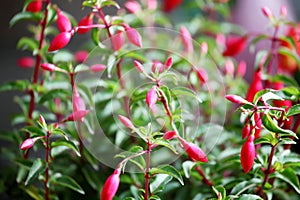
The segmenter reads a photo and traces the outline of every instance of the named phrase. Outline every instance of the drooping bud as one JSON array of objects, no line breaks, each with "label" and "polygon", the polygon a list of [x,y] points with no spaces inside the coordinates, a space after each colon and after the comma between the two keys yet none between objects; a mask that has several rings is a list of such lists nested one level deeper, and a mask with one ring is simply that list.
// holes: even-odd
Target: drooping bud
[{"label": "drooping bud", "polygon": [[173,63],[173,61],[172,57],[168,57],[168,58],[165,63],[164,66],[165,66],[165,70],[169,70],[171,67]]},{"label": "drooping bud", "polygon": [[234,64],[231,59],[227,59],[225,62],[225,74],[230,76],[233,77],[234,73],[235,68],[234,70]]},{"label": "drooping bud", "polygon": [[244,125],[244,126],[242,130],[242,139],[243,139],[249,136],[251,132],[251,126],[248,124]]},{"label": "drooping bud", "polygon": [[188,142],[182,138],[178,137],[179,140],[184,149],[192,161],[208,162],[208,160],[205,153],[204,153],[200,147],[193,143],[189,142]]},{"label": "drooping bud", "polygon": [[253,135],[249,135],[248,139],[247,140],[243,145],[241,151],[241,156],[240,158],[242,167],[245,173],[248,173],[251,169],[253,165],[255,156],[255,152],[254,137]]},{"label": "drooping bud", "polygon": [[234,56],[238,54],[243,51],[246,46],[247,38],[247,36],[231,36],[227,38],[225,44],[225,49],[222,54],[224,55],[222,56]]},{"label": "drooping bud", "polygon": [[35,0],[31,2],[27,5],[26,10],[26,11],[34,13],[39,12],[42,10],[42,0]]},{"label": "drooping bud", "polygon": [[254,137],[255,139],[259,138],[262,126],[262,122],[261,117],[259,112],[255,112],[257,113],[254,113],[254,130],[255,134],[254,132]]},{"label": "drooping bud", "polygon": [[162,8],[164,12],[170,12],[178,7],[182,2],[182,0],[163,0],[163,3]]},{"label": "drooping bud", "polygon": [[123,46],[124,42],[124,35],[122,31],[118,31],[116,34],[111,37],[112,47],[114,51],[117,51]]},{"label": "drooping bud", "polygon": [[137,1],[133,0],[130,0],[124,3],[124,7],[131,13],[136,13],[141,11],[141,7],[139,3]]},{"label": "drooping bud", "polygon": [[271,18],[273,15],[271,10],[269,10],[271,9],[267,7],[263,7],[261,8],[263,13],[267,18]]},{"label": "drooping bud", "polygon": [[130,119],[127,118],[127,117],[120,115],[118,115],[118,117],[120,121],[124,126],[128,128],[133,129],[135,128],[133,124]]},{"label": "drooping bud", "polygon": [[90,14],[84,17],[80,20],[78,24],[78,28],[77,32],[80,34],[84,34],[88,32],[91,28],[88,26],[91,26],[93,23],[93,15],[94,17],[93,13],[90,13]]},{"label": "drooping bud", "polygon": [[20,144],[20,149],[23,150],[29,149],[34,145],[35,141],[34,139],[30,138],[29,138],[22,142],[21,146]]},{"label": "drooping bud", "polygon": [[74,55],[75,59],[77,63],[82,63],[87,59],[89,52],[84,50],[80,51],[77,51]]},{"label": "drooping bud", "polygon": [[259,67],[254,73],[253,78],[253,79],[250,85],[246,96],[246,100],[250,102],[252,102],[256,93],[261,90],[263,89],[262,78],[262,72]]},{"label": "drooping bud", "polygon": [[165,139],[166,140],[170,140],[176,137],[176,132],[174,131],[169,131],[167,132],[163,135],[164,140]]},{"label": "drooping bud", "polygon": [[61,49],[66,46],[69,42],[72,36],[73,35],[69,32],[62,32],[55,36],[53,40],[52,40],[48,49],[49,52],[54,51]]},{"label": "drooping bud", "polygon": [[247,66],[246,62],[243,60],[239,62],[237,69],[236,75],[239,77],[243,77],[244,76],[246,72]]},{"label": "drooping bud", "polygon": [[184,46],[185,51],[188,53],[192,53],[193,51],[193,42],[192,37],[189,31],[183,26],[181,26],[180,29],[180,34],[181,40]]},{"label": "drooping bud", "polygon": [[227,100],[231,101],[232,103],[241,104],[249,103],[249,102],[240,96],[236,95],[227,95],[225,96]]},{"label": "drooping bud", "polygon": [[31,57],[23,57],[17,60],[17,65],[22,68],[32,68],[34,66],[35,62],[35,60]]},{"label": "drooping bud", "polygon": [[72,29],[72,25],[70,21],[67,16],[63,14],[63,12],[59,9],[57,7],[57,25],[60,32],[67,32],[71,30]]},{"label": "drooping bud", "polygon": [[142,40],[141,36],[137,30],[128,26],[125,26],[125,29],[127,37],[129,41],[129,42],[138,47],[142,47]]},{"label": "drooping bud", "polygon": [[150,10],[155,10],[157,7],[157,0],[147,0],[147,8]]},{"label": "drooping bud", "polygon": [[206,72],[203,68],[197,68],[196,70],[196,74],[198,78],[201,83],[202,84],[207,82],[208,78],[208,76]]},{"label": "drooping bud", "polygon": [[147,92],[146,97],[146,102],[149,108],[152,109],[152,108],[156,103],[158,99],[158,96],[156,90],[156,86],[154,86]]},{"label": "drooping bud", "polygon": [[42,66],[41,67],[43,70],[52,72],[54,71],[58,71],[61,69],[59,68],[53,64],[49,63],[44,63],[40,65]]},{"label": "drooping bud", "polygon": [[142,73],[144,71],[143,66],[139,61],[135,60],[134,61],[134,65],[137,70]]},{"label": "drooping bud", "polygon": [[88,114],[89,110],[78,110],[80,111],[76,111],[72,113],[72,114],[67,117],[67,121],[83,121],[83,118]]},{"label": "drooping bud", "polygon": [[95,73],[98,72],[100,72],[106,69],[106,66],[102,64],[94,64],[96,65],[92,65],[90,68],[91,71]]},{"label": "drooping bud", "polygon": [[116,193],[118,189],[120,181],[120,176],[121,170],[119,169],[115,169],[114,173],[108,177],[108,178],[105,182],[101,192],[101,196],[100,199],[103,200],[112,200]]},{"label": "drooping bud", "polygon": [[73,101],[72,102],[73,112],[81,111],[86,110],[86,107],[84,102],[77,90],[75,86],[73,92],[73,99],[72,99]]}]

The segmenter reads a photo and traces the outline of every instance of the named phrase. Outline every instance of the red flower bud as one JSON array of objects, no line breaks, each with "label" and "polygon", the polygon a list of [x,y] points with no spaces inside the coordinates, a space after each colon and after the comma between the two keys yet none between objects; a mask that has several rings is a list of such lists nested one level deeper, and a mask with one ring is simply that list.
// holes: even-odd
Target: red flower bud
[{"label": "red flower bud", "polygon": [[163,11],[166,12],[170,12],[178,7],[182,2],[182,0],[163,0],[163,4],[162,8],[163,6]]},{"label": "red flower bud", "polygon": [[78,28],[77,32],[80,34],[84,34],[88,32],[91,28],[88,26],[91,26],[93,23],[93,13],[90,14],[81,19],[78,24]]},{"label": "red flower bud", "polygon": [[72,29],[72,25],[70,21],[63,13],[60,9],[57,9],[57,25],[60,32],[66,32],[71,30]]},{"label": "red flower bud", "polygon": [[243,145],[241,151],[241,156],[240,158],[242,167],[245,173],[248,173],[251,169],[253,165],[255,156],[254,135],[250,135],[247,140]]},{"label": "red flower bud", "polygon": [[53,64],[49,63],[43,63],[42,65],[41,63],[41,68],[46,71],[51,71],[49,72],[57,71],[60,69]]},{"label": "red flower bud", "polygon": [[41,114],[39,117],[39,121],[41,125],[46,126],[46,122],[43,116]]},{"label": "red flower bud", "polygon": [[174,138],[175,136],[176,138],[176,132],[174,131],[170,131],[166,132],[163,136],[163,138],[166,140],[170,140]]},{"label": "red flower bud", "polygon": [[131,13],[136,13],[141,11],[141,7],[139,3],[137,1],[133,0],[130,0],[126,2],[125,1],[124,5],[127,10]]},{"label": "red flower bud", "polygon": [[89,110],[78,110],[80,111],[76,111],[72,113],[72,114],[67,117],[67,121],[83,121],[83,118],[88,114]]},{"label": "red flower bud", "polygon": [[254,136],[255,139],[259,138],[262,126],[262,122],[261,117],[259,112],[255,112],[257,113],[254,113],[254,124],[255,122],[254,127],[255,128],[254,131],[255,131]]},{"label": "red flower bud", "polygon": [[131,121],[131,120],[124,116],[120,115],[118,115],[118,117],[122,124],[126,127],[131,129],[135,128],[132,122]]},{"label": "red flower bud", "polygon": [[165,70],[169,70],[171,67],[173,63],[173,61],[172,57],[169,57],[166,61],[164,65],[165,66]]},{"label": "red flower bud", "polygon": [[141,63],[136,60],[134,60],[134,65],[137,70],[142,73],[144,71],[143,66]]},{"label": "red flower bud", "polygon": [[17,65],[22,68],[30,68],[34,66],[35,64],[35,60],[31,57],[24,57],[17,60]]},{"label": "red flower bud", "polygon": [[34,139],[30,138],[26,139],[25,142],[24,140],[20,146],[21,151],[22,150],[25,150],[30,148],[34,145],[35,141]]},{"label": "red flower bud", "polygon": [[157,7],[157,0],[147,0],[147,8],[150,10],[155,10]]},{"label": "red flower bud", "polygon": [[272,17],[273,15],[270,9],[271,8],[265,7],[263,7],[261,8],[264,15],[268,18]]},{"label": "red flower bud", "polygon": [[258,70],[254,72],[252,83],[250,85],[246,96],[246,100],[249,100],[247,101],[252,102],[256,93],[261,90],[263,89],[262,80],[262,73],[260,69],[258,69]]},{"label": "red flower bud", "polygon": [[178,138],[184,149],[192,161],[208,162],[208,160],[205,154],[200,147],[195,144],[186,141],[182,138],[178,137]]},{"label": "red flower bud", "polygon": [[120,181],[120,176],[121,170],[119,169],[115,169],[114,173],[107,178],[109,179],[106,180],[102,189],[101,196],[100,200],[112,200],[116,193],[118,189]]},{"label": "red flower bud", "polygon": [[94,64],[96,65],[92,65],[90,69],[92,72],[97,73],[95,72],[100,72],[106,69],[106,66],[102,64]]},{"label": "red flower bud", "polygon": [[222,56],[234,56],[238,54],[242,51],[243,51],[246,46],[247,38],[247,36],[242,36],[244,37],[238,36],[231,36],[229,37],[228,37],[225,43],[225,49],[222,54],[224,55]]},{"label": "red flower bud", "polygon": [[238,65],[236,74],[237,76],[242,77],[245,75],[247,67],[247,65],[245,61],[240,61]]},{"label": "red flower bud", "polygon": [[84,102],[80,95],[77,91],[75,87],[74,88],[73,95],[73,99],[72,103],[73,109],[74,112],[81,111],[87,110],[86,109],[86,107]]},{"label": "red flower bud", "polygon": [[237,95],[227,95],[225,96],[227,100],[231,101],[233,103],[239,104],[243,104],[248,103],[248,101],[241,97]]},{"label": "red flower bud", "polygon": [[158,96],[156,90],[156,86],[154,86],[147,92],[146,97],[146,102],[149,108],[152,109],[152,108],[156,103],[158,99]]},{"label": "red flower bud", "polygon": [[249,136],[251,132],[251,126],[248,124],[244,125],[244,126],[242,130],[242,139],[243,139]]},{"label": "red flower bud", "polygon": [[205,70],[201,68],[197,68],[196,70],[196,74],[198,78],[201,83],[202,84],[207,82],[208,78],[208,76]]},{"label": "red flower bud", "polygon": [[52,40],[48,49],[49,52],[54,51],[61,49],[66,46],[69,42],[72,36],[73,35],[69,32],[62,32],[55,36],[53,40]]},{"label": "red flower bud", "polygon": [[124,35],[122,31],[118,31],[113,37],[112,35],[111,41],[113,50],[116,51],[117,51],[123,46],[124,42]]},{"label": "red flower bud", "polygon": [[82,63],[87,59],[89,52],[84,50],[80,51],[77,51],[74,55],[75,59],[77,63]]},{"label": "red flower bud", "polygon": [[164,70],[164,66],[161,62],[157,61],[153,61],[152,68],[152,72],[155,73],[162,73]]},{"label": "red flower bud", "polygon": [[34,13],[39,12],[42,10],[42,1],[40,0],[35,0],[31,2],[27,5],[26,10],[26,11]]},{"label": "red flower bud", "polygon": [[137,30],[133,28],[127,26],[126,29],[125,27],[127,37],[129,41],[129,42],[138,47],[142,47],[142,40],[141,36]]},{"label": "red flower bud", "polygon": [[181,26],[180,29],[180,35],[182,42],[184,46],[185,51],[188,53],[194,52],[193,51],[193,42],[192,37],[190,33],[185,27]]}]

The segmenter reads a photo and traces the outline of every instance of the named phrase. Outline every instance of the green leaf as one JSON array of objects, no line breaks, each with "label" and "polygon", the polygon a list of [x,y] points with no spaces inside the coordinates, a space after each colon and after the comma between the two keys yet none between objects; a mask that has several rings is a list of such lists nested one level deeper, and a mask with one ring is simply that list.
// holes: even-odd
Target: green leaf
[{"label": "green leaf", "polygon": [[257,51],[255,58],[255,63],[254,64],[255,68],[259,68],[258,67],[264,57],[270,53],[266,50],[262,50],[258,52]]},{"label": "green leaf", "polygon": [[53,59],[53,63],[65,63],[72,62],[74,61],[74,57],[72,53],[68,52],[69,51],[61,50],[63,51],[59,51],[54,54]]},{"label": "green leaf", "polygon": [[265,128],[270,131],[274,133],[277,133],[281,135],[282,136],[292,136],[296,138],[297,138],[296,134],[293,131],[280,128],[272,119],[270,115],[266,113],[262,117],[262,122]]},{"label": "green leaf", "polygon": [[270,36],[265,34],[261,34],[257,36],[251,41],[250,46],[250,52],[254,52],[255,51],[255,47],[258,42],[262,40],[270,38],[268,37]]},{"label": "green leaf", "polygon": [[61,176],[58,176],[52,179],[51,182],[57,185],[63,186],[71,189],[81,194],[85,194],[84,190],[81,187],[75,180],[68,176],[64,175],[59,175]]},{"label": "green leaf", "polygon": [[284,55],[289,57],[292,58],[297,62],[298,66],[300,65],[300,61],[298,56],[296,52],[292,51],[288,48],[284,47],[282,47],[278,49],[278,54]]},{"label": "green leaf", "polygon": [[240,196],[239,199],[240,200],[263,200],[260,196],[251,194],[244,194]]},{"label": "green leaf", "polygon": [[15,90],[24,91],[28,88],[29,84],[30,84],[28,80],[15,80],[17,81],[13,81],[5,83],[0,86],[0,92],[7,91]]},{"label": "green leaf", "polygon": [[173,94],[174,93],[176,95],[180,95],[187,98],[191,98],[196,100],[197,102],[202,103],[202,99],[201,101],[200,97],[198,97],[196,93],[193,91],[184,87],[178,87],[176,88],[175,88],[171,90]]},{"label": "green leaf", "polygon": [[214,187],[213,185],[213,189],[217,196],[218,196],[219,193],[221,193],[222,199],[225,199],[226,197],[226,189],[222,186],[221,185]]},{"label": "green leaf", "polygon": [[300,114],[300,104],[296,104],[298,105],[295,105],[290,108],[289,109],[287,113],[287,115],[288,117],[294,115]]},{"label": "green leaf", "polygon": [[184,161],[182,165],[184,173],[187,179],[188,177],[189,179],[191,172],[192,168],[196,165],[196,163],[191,161],[185,161],[185,163]]},{"label": "green leaf", "polygon": [[268,74],[268,80],[271,80],[271,82],[282,82],[286,84],[284,85],[296,86],[297,88],[298,84],[293,78],[292,78],[285,75],[279,74],[270,76]]},{"label": "green leaf", "polygon": [[258,100],[261,99],[265,102],[269,101],[270,100],[283,100],[283,98],[278,95],[274,93],[276,91],[269,89],[265,89],[263,90],[262,90],[256,93],[256,94],[253,101],[255,105],[256,103],[257,105]]},{"label": "green leaf", "polygon": [[168,141],[160,139],[158,139],[153,142],[153,143],[158,145],[163,146],[171,150],[174,154],[178,154],[177,149],[176,151],[175,147],[172,146]]},{"label": "green leaf", "polygon": [[300,194],[300,186],[298,177],[295,173],[294,170],[290,168],[286,168],[285,170],[280,173],[276,173],[276,177],[286,182],[291,185],[298,194]]},{"label": "green leaf", "polygon": [[51,143],[51,147],[64,146],[68,147],[69,148],[75,152],[79,157],[81,156],[78,148],[72,141],[62,140],[58,140],[60,141],[55,141]]},{"label": "green leaf", "polygon": [[42,136],[46,136],[46,132],[42,129],[34,126],[27,126],[22,129],[21,130],[22,132],[26,132],[30,133],[31,137]]},{"label": "green leaf", "polygon": [[26,37],[24,37],[20,39],[17,44],[17,49],[28,50],[34,51],[34,50],[38,49],[38,45],[39,45],[37,41],[32,38]]},{"label": "green leaf", "polygon": [[270,133],[258,138],[255,140],[255,144],[261,144],[265,143],[267,144],[276,145],[278,142],[278,140],[273,132],[270,132]]},{"label": "green leaf", "polygon": [[25,182],[25,185],[29,185],[28,184],[31,180],[35,178],[40,174],[46,169],[46,163],[42,160],[38,158],[39,159],[36,159],[33,163],[32,167],[30,169],[29,173]]},{"label": "green leaf", "polygon": [[172,180],[172,177],[170,175],[164,174],[159,174],[155,176],[155,180],[150,184],[150,189],[151,193],[155,194],[156,193],[163,191],[166,184]]},{"label": "green leaf", "polygon": [[108,1],[103,1],[101,4],[101,6],[102,8],[108,6],[108,7],[113,6],[117,8],[118,9],[120,9],[120,7],[117,2],[110,0],[106,0]]},{"label": "green leaf", "polygon": [[41,96],[40,101],[39,99],[39,104],[42,104],[48,101],[52,101],[56,98],[66,99],[70,94],[69,91],[68,91],[64,89],[55,89],[48,91],[48,92]]},{"label": "green leaf", "polygon": [[23,20],[33,20],[40,21],[42,18],[43,14],[41,13],[24,12],[22,12],[17,14],[10,20],[9,25],[11,27],[15,25],[15,24]]},{"label": "green leaf", "polygon": [[164,165],[157,168],[153,168],[150,170],[150,174],[152,175],[157,174],[166,174],[171,176],[178,180],[183,186],[184,184],[182,177],[180,173],[177,169],[170,165]]},{"label": "green leaf", "polygon": [[24,187],[25,186],[20,186],[22,190],[24,190],[32,199],[37,200],[42,200],[45,198],[43,197],[39,194],[39,192],[38,188],[34,187],[36,186],[31,185],[30,186]]}]

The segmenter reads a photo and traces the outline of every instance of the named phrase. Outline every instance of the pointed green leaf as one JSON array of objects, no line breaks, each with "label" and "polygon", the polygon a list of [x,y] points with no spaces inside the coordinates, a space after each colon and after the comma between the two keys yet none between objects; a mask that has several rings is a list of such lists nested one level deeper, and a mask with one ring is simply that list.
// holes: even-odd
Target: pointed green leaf
[{"label": "pointed green leaf", "polygon": [[157,144],[158,145],[163,146],[171,150],[174,154],[178,154],[177,149],[176,151],[175,147],[172,146],[168,141],[160,139],[158,139],[154,141],[153,144]]},{"label": "pointed green leaf", "polygon": [[66,90],[64,89],[54,89],[49,91],[48,92],[41,96],[40,101],[39,99],[39,104],[42,104],[48,101],[54,101],[52,100],[58,97],[64,99],[71,94]]},{"label": "pointed green leaf", "polygon": [[196,163],[191,161],[185,161],[185,163],[184,161],[182,165],[184,173],[187,179],[188,177],[189,179],[191,172],[192,168],[194,167]]},{"label": "pointed green leaf", "polygon": [[170,165],[164,165],[157,168],[153,168],[150,170],[150,174],[152,175],[157,174],[166,174],[171,176],[176,179],[183,185],[184,185],[184,183],[182,177],[180,173],[177,169]]},{"label": "pointed green leaf", "polygon": [[24,91],[28,88],[29,84],[30,84],[28,80],[16,80],[18,81],[13,81],[5,83],[0,86],[0,92],[5,91],[15,90]]},{"label": "pointed green leaf", "polygon": [[25,185],[29,185],[28,184],[31,180],[35,178],[40,174],[46,169],[46,163],[42,160],[38,158],[38,159],[35,160],[31,168],[30,169],[29,173],[25,182]]},{"label": "pointed green leaf", "polygon": [[240,200],[263,200],[260,196],[251,194],[244,194],[240,196],[239,199]]},{"label": "pointed green leaf", "polygon": [[63,186],[71,189],[81,194],[85,194],[84,190],[81,187],[75,180],[70,177],[65,175],[63,175],[56,177],[57,178],[51,180],[51,182],[57,185]]},{"label": "pointed green leaf", "polygon": [[290,108],[289,109],[287,113],[287,116],[290,116],[300,114],[300,104],[296,104],[298,105],[295,105]]},{"label": "pointed green leaf", "polygon": [[51,143],[51,147],[64,146],[65,146],[69,148],[75,152],[79,157],[81,156],[78,148],[73,142],[69,140],[70,141],[64,140],[57,140],[59,141],[55,141]]},{"label": "pointed green leaf", "polygon": [[154,180],[150,185],[150,189],[151,193],[155,194],[156,193],[163,191],[164,188],[166,184],[172,180],[172,176],[171,176],[167,174],[159,174],[157,175],[156,175]]},{"label": "pointed green leaf", "polygon": [[295,174],[294,170],[290,168],[286,168],[285,170],[280,173],[276,173],[276,177],[283,180],[284,181],[291,185],[298,194],[300,194],[300,188],[299,179],[297,175]]},{"label": "pointed green leaf", "polygon": [[15,24],[23,20],[34,20],[39,21],[41,20],[43,15],[41,14],[43,13],[38,13],[26,12],[22,12],[17,14],[10,20],[9,25],[11,27],[15,25]]}]

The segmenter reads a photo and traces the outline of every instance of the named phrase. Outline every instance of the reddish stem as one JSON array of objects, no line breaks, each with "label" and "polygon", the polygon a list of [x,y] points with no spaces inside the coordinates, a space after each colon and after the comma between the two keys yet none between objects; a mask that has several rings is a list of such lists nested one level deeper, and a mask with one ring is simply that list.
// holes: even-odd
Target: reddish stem
[{"label": "reddish stem", "polygon": [[144,177],[145,175],[145,191],[144,200],[149,200],[149,187],[150,177],[149,173],[150,169],[150,161],[151,161],[150,159],[151,145],[149,141],[149,139],[147,143],[148,148],[146,152],[146,171]]},{"label": "reddish stem", "polygon": [[211,187],[212,185],[213,187],[213,183],[208,179],[207,178],[202,170],[200,166],[198,166],[195,168],[196,170],[202,178],[202,182],[207,185]]},{"label": "reddish stem", "polygon": [[44,184],[45,190],[45,200],[49,200],[49,188],[48,184],[49,178],[49,169],[50,163],[49,161],[50,147],[49,141],[50,133],[51,132],[47,131],[46,142],[46,155],[45,159],[46,161],[45,178]]}]

